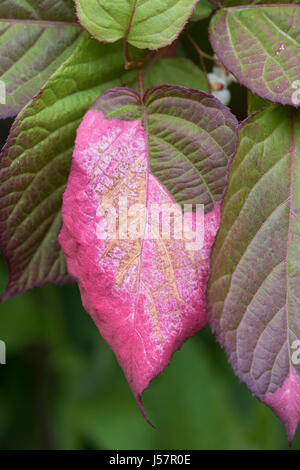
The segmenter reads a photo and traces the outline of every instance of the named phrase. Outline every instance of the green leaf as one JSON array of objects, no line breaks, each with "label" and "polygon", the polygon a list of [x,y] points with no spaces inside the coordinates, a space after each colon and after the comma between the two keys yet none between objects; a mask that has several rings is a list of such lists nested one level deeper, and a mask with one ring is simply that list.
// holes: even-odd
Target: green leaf
[{"label": "green leaf", "polygon": [[267,100],[265,100],[257,95],[252,93],[249,89],[247,94],[248,100],[248,114],[249,116],[255,112],[261,110],[266,107],[271,105],[274,104]]},{"label": "green leaf", "polygon": [[300,8],[296,6],[265,6],[232,8],[219,11],[212,19],[210,31],[210,39],[215,52],[228,70],[235,75],[237,79],[254,93],[267,100],[298,107],[299,103],[294,99],[295,89],[295,82],[300,78]]},{"label": "green leaf", "polygon": [[270,405],[284,423],[291,439],[300,417],[299,402],[300,378],[300,365],[293,358],[294,342],[300,338],[300,111],[273,105],[245,121],[240,129],[239,146],[230,171],[228,189],[223,203],[221,223],[213,251],[211,277],[208,296],[212,327],[225,351],[236,374],[260,399]]},{"label": "green leaf", "polygon": [[113,0],[75,0],[78,15],[80,22],[90,33],[93,36],[100,41],[109,42],[113,42],[124,37],[131,44],[138,48],[154,50],[172,43],[177,37],[190,17],[197,2],[196,0]]},{"label": "green leaf", "polygon": [[191,18],[191,21],[199,21],[203,19],[208,17],[213,11],[216,7],[208,0],[200,0],[196,6]]},{"label": "green leaf", "polygon": [[72,0],[29,0],[2,0],[0,6],[0,18],[16,20],[31,20],[36,21],[36,20],[64,22],[76,22],[76,17]]},{"label": "green leaf", "polygon": [[155,62],[146,74],[144,80],[144,85],[145,89],[162,84],[169,84],[180,85],[188,88],[192,88],[202,90],[208,92],[208,83],[201,69],[195,65],[192,61],[184,58],[169,58],[167,59],[160,59]]},{"label": "green leaf", "polygon": [[281,4],[299,4],[300,0],[247,0],[211,0],[212,3],[221,7],[231,7],[245,5],[250,5],[269,4],[273,4],[275,5],[276,3]]},{"label": "green leaf", "polygon": [[62,283],[69,280],[64,259],[57,241],[57,237],[61,226],[60,212],[62,195],[66,186],[77,127],[86,111],[89,107],[106,88],[122,84],[124,72],[124,62],[121,44],[103,45],[84,35],[74,53],[51,78],[43,90],[18,116],[12,128],[6,145],[0,158],[0,242],[2,251],[6,258],[9,269],[9,282],[3,299],[21,292],[32,287],[52,282]]},{"label": "green leaf", "polygon": [[0,79],[4,84],[6,92],[5,104],[0,104],[0,117],[14,116],[29,102],[61,64],[71,55],[78,43],[82,31],[77,23],[73,3],[69,0],[60,0],[55,2],[48,0],[44,1],[43,6],[39,0],[33,0],[29,3],[21,0],[13,0],[11,1],[2,1],[0,7]]}]

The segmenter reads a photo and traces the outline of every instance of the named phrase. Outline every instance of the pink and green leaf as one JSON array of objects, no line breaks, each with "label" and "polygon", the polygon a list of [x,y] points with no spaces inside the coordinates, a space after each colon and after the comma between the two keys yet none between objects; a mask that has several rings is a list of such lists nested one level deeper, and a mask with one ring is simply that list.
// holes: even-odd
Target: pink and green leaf
[{"label": "pink and green leaf", "polygon": [[[85,116],[78,130],[71,171],[63,201],[63,227],[59,237],[70,273],[77,281],[80,287],[83,304],[94,320],[101,333],[114,351],[141,408],[141,394],[155,376],[160,373],[183,342],[207,324],[206,299],[206,285],[209,274],[210,250],[219,225],[220,200],[225,188],[228,164],[236,146],[236,121],[227,108],[210,95],[180,87],[164,85],[147,91],[142,101],[134,90],[117,88],[105,92]],[[188,250],[186,237],[162,237],[160,222],[155,221],[158,237],[152,237],[153,223],[152,205],[176,210],[177,215],[182,215],[189,224],[194,218],[193,212],[182,214],[182,204],[194,204],[205,205],[203,217],[203,244],[198,250]],[[115,232],[110,236],[108,232],[110,221],[109,208],[118,213],[120,198],[128,200],[128,225],[140,225],[139,236],[131,237]],[[137,203],[146,209],[142,215],[130,211]]]},{"label": "pink and green leaf", "polygon": [[219,101],[212,96],[202,92],[177,86],[162,85],[148,90],[145,94],[142,107],[137,93],[129,89],[114,89],[106,91],[92,107],[102,112],[107,119],[143,120],[148,132],[149,156],[151,172],[155,175],[171,194],[173,199],[179,204],[192,203],[204,204],[206,212],[213,209],[215,203],[221,199],[226,183],[228,165],[235,148],[237,120],[228,109]]}]

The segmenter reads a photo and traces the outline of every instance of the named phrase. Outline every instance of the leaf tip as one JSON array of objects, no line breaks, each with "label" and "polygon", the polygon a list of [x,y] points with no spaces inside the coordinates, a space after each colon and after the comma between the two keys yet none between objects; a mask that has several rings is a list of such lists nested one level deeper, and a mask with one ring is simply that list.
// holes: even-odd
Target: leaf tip
[{"label": "leaf tip", "polygon": [[289,373],[282,386],[275,391],[268,393],[264,401],[269,406],[282,422],[286,429],[289,446],[291,446],[300,420],[300,377],[293,367]]},{"label": "leaf tip", "polygon": [[142,402],[141,394],[139,394],[135,396],[136,401],[141,412],[143,416],[146,421],[153,429],[157,429],[157,427],[151,423],[151,422],[148,417],[146,413],[143,405]]}]

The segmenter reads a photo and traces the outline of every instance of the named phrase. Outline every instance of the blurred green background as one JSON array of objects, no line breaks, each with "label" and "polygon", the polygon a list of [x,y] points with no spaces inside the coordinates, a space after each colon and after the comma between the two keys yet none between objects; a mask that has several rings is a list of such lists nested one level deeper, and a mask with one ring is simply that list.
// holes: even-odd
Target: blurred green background
[{"label": "blurred green background", "polygon": [[[151,428],[142,417],[123,374],[114,356],[98,332],[91,319],[82,307],[77,286],[49,286],[34,290],[0,304],[0,339],[5,341],[7,346],[7,365],[0,365],[0,449],[192,449],[287,449],[287,443],[284,427],[269,409],[258,401],[234,375],[223,352],[208,328],[189,340],[174,356],[170,364],[161,375],[154,380],[144,394],[143,401],[148,416],[157,429]],[[234,113],[242,120],[246,114],[246,91],[238,85],[233,85],[233,98],[231,105]],[[212,53],[207,37],[208,20],[191,27],[189,32],[207,53]],[[189,42],[184,38],[180,42],[179,53],[199,64],[199,59]],[[4,260],[0,257],[0,291],[4,290],[7,280],[7,272]],[[11,121],[1,121],[0,126],[0,145],[4,143]],[[293,448],[300,449],[300,428],[295,437]]]},{"label": "blurred green background", "polygon": [[[152,429],[143,418],[112,352],[101,337],[88,314],[82,308],[77,286],[47,286],[11,299],[0,305],[0,338],[7,343],[7,365],[0,365],[0,449],[7,449],[225,449],[286,449],[287,443],[283,426],[268,408],[259,402],[234,375],[223,352],[208,328],[189,340],[180,351],[175,354],[171,363],[150,385],[143,398],[145,409],[157,429]],[[7,279],[5,262],[0,260],[0,289],[4,289]],[[300,428],[292,447],[300,449]]]}]

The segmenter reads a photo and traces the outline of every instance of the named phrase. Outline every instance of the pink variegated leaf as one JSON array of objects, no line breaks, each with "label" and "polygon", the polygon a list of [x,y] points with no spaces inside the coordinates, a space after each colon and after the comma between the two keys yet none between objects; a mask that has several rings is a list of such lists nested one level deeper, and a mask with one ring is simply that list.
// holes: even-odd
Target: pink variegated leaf
[{"label": "pink variegated leaf", "polygon": [[[203,93],[178,87],[165,86],[149,89],[142,105],[137,94],[133,90],[119,89],[107,91],[85,116],[78,130],[71,171],[63,202],[63,227],[59,237],[70,274],[78,281],[84,306],[91,315],[103,336],[115,353],[142,411],[141,394],[150,382],[169,362],[174,352],[192,335],[207,324],[205,292],[209,271],[210,250],[219,225],[220,200],[225,186],[228,162],[235,149],[236,139],[236,121],[229,111],[215,99]],[[193,204],[205,208],[203,212],[193,211]]]}]

